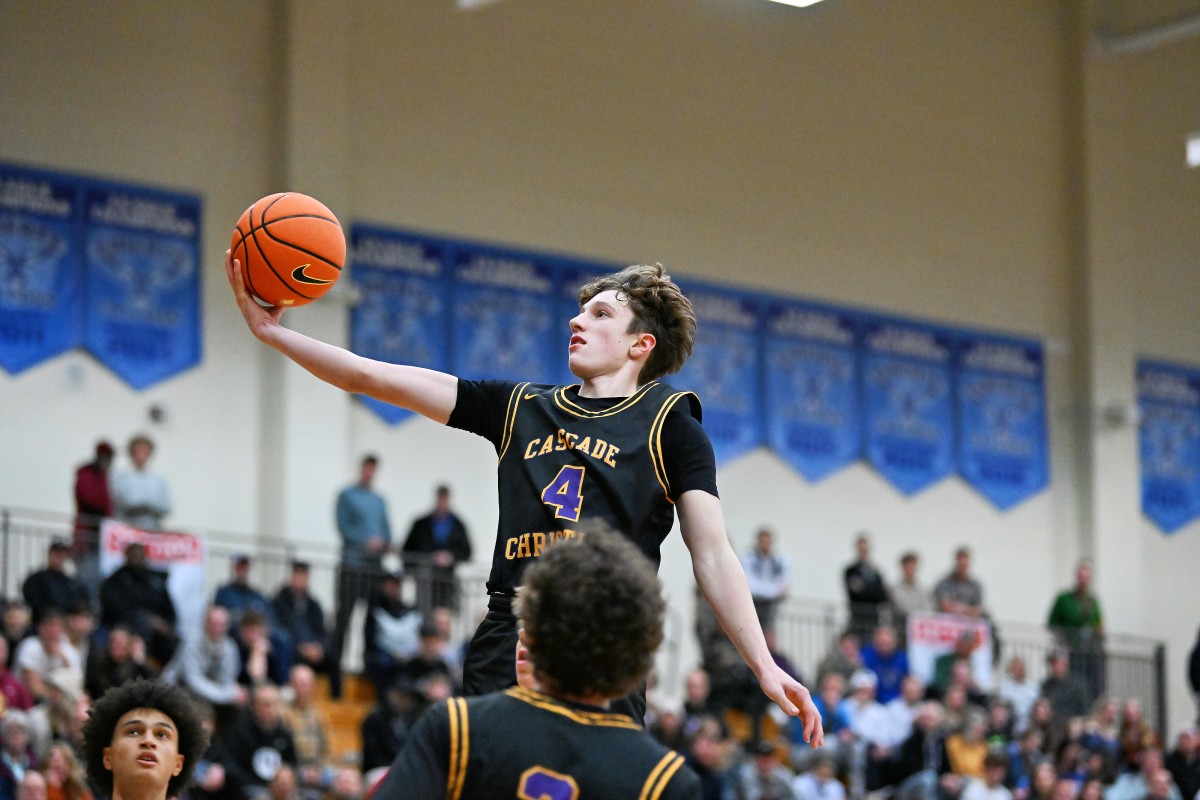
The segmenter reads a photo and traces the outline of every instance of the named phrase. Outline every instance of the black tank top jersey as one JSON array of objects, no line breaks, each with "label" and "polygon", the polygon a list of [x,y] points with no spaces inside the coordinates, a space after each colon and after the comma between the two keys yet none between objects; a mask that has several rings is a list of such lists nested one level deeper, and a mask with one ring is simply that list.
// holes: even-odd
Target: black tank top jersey
[{"label": "black tank top jersey", "polygon": [[662,746],[626,716],[563,701],[519,687],[475,698],[454,697],[424,712],[371,800],[455,800],[525,797],[570,800],[577,798],[629,798],[633,800],[691,800],[700,796],[700,782],[679,753]]},{"label": "black tank top jersey", "polygon": [[698,487],[716,495],[713,449],[699,426],[701,411],[698,397],[654,381],[627,398],[591,399],[578,397],[578,387],[487,381],[476,383],[459,381],[458,403],[448,424],[481,434],[493,442],[498,454],[499,526],[487,591],[512,594],[525,567],[547,545],[574,534],[589,519],[600,518],[632,540],[657,567],[661,544],[673,526],[675,499],[683,492]]}]

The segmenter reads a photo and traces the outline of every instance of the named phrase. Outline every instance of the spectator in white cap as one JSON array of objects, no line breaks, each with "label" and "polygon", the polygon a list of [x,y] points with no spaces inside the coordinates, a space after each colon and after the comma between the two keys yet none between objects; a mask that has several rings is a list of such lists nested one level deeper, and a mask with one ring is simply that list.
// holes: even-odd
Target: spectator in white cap
[{"label": "spectator in white cap", "polygon": [[850,693],[839,706],[849,721],[850,729],[855,736],[850,761],[850,796],[862,796],[866,788],[868,764],[881,760],[891,743],[889,717],[885,707],[876,700],[877,677],[869,670],[861,669],[852,674],[849,683]]},{"label": "spectator in white cap", "polygon": [[128,452],[132,468],[128,468],[118,471],[112,480],[111,491],[114,513],[117,519],[135,527],[151,531],[161,530],[164,518],[171,512],[170,494],[165,478],[147,468],[155,447],[154,443],[146,434],[138,434],[129,439]]},{"label": "spectator in white cap", "polygon": [[852,674],[847,684],[849,692],[841,704],[852,727],[854,726],[856,717],[861,711],[875,702],[875,693],[877,686],[877,677],[868,669],[859,669]]}]

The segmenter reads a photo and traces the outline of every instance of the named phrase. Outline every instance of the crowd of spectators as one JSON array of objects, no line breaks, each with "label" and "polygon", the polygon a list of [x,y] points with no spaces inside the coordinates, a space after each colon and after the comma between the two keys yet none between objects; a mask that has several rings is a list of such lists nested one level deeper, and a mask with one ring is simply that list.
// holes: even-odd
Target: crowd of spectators
[{"label": "crowd of spectators", "polygon": [[[213,737],[188,794],[199,800],[355,800],[362,795],[364,773],[389,764],[405,741],[408,729],[425,706],[461,691],[462,645],[450,641],[458,599],[453,569],[472,554],[466,527],[450,508],[450,487],[437,486],[434,509],[417,517],[402,544],[392,540],[386,504],[372,485],[379,459],[364,456],[357,480],[337,495],[334,517],[342,546],[332,615],[310,591],[310,564],[293,560],[286,581],[271,594],[254,582],[252,555],[240,552],[231,558],[229,579],[217,588],[194,631],[182,624],[166,571],[155,568],[141,542],[125,545],[123,561],[105,577],[99,558],[106,519],[147,532],[164,531],[172,506],[168,481],[150,467],[156,443],[144,433],[130,438],[121,465],[112,443],[97,441],[93,457],[74,472],[75,517],[71,538],[50,542],[45,563],[25,576],[20,597],[0,598],[0,800],[91,800],[79,761],[80,731],[92,699],[132,679],[149,678],[177,683],[194,695]],[[316,701],[319,676],[327,676],[333,698],[341,694],[340,666],[355,605],[365,603],[362,660],[377,702],[361,725],[361,760],[350,769],[331,758],[327,721]],[[394,553],[410,574],[385,570],[385,557]]]},{"label": "crowd of spectators", "polygon": [[[469,536],[449,507],[450,489],[439,486],[431,512],[417,519],[403,545],[393,542],[385,503],[372,486],[379,459],[363,457],[357,481],[337,495],[336,520],[343,547],[332,615],[310,592],[310,564],[293,560],[287,578],[271,595],[255,584],[250,553],[232,556],[229,579],[214,592],[198,631],[181,630],[165,573],[151,567],[142,544],[129,544],[119,567],[102,579],[97,558],[99,519],[111,516],[150,530],[159,529],[171,505],[166,483],[147,468],[155,445],[139,435],[126,447],[132,465],[109,483],[115,448],[103,441],[76,474],[77,516],[73,539],[50,542],[45,563],[26,576],[20,597],[0,600],[0,800],[92,800],[79,763],[80,731],[92,698],[131,679],[146,677],[179,683],[194,694],[214,735],[188,794],[199,800],[358,800],[372,772],[390,765],[424,708],[461,691],[463,647],[450,636],[459,602],[453,566],[470,557]],[[972,660],[980,638],[970,626],[925,675],[910,666],[907,620],[931,610],[990,625],[982,584],[972,572],[970,549],[958,548],[949,571],[929,589],[919,578],[920,556],[904,552],[892,584],[872,558],[869,534],[855,536],[853,560],[842,571],[848,623],[809,677],[776,645],[775,627],[791,586],[791,564],[770,529],[761,528],[741,557],[771,653],[781,668],[811,687],[825,726],[826,746],[815,750],[802,741],[801,726],[775,709],[697,591],[697,627],[702,663],[686,676],[681,705],[659,702],[652,687],[646,722],[651,735],[682,752],[703,781],[705,800],[861,800],[1200,800],[1200,736],[1191,726],[1165,744],[1145,720],[1137,700],[1109,697],[1104,682],[1103,618],[1088,563],[1077,569],[1075,584],[1054,597],[1046,622],[1058,645],[1048,656],[1044,680],[1033,682],[1021,658],[1009,658],[998,681],[981,681]],[[333,698],[340,695],[342,653],[354,607],[364,601],[362,664],[377,699],[361,726],[361,759],[352,770],[331,760],[326,721],[316,700],[318,676],[327,676]],[[1192,688],[1200,694],[1200,640],[1190,662]],[[407,571],[388,571],[383,556],[400,553]]]},{"label": "crowd of spectators", "polygon": [[[1195,726],[1186,727],[1164,743],[1143,714],[1139,700],[1108,696],[1104,680],[1103,615],[1091,585],[1091,564],[1080,564],[1074,584],[1049,601],[1046,625],[1052,639],[1042,680],[1033,681],[1022,657],[985,658],[988,669],[980,669],[977,657],[984,638],[996,643],[981,581],[973,574],[970,549],[958,547],[949,570],[929,589],[918,580],[919,554],[907,551],[900,558],[898,579],[890,587],[871,557],[870,537],[864,533],[854,538],[855,559],[842,571],[847,602],[846,626],[817,665],[810,685],[825,726],[825,746],[815,750],[802,740],[802,726],[755,696],[752,676],[738,674],[738,664],[701,596],[697,595],[697,628],[702,664],[687,675],[681,705],[652,698],[646,724],[654,737],[684,753],[704,784],[704,800],[837,800],[871,798],[899,800],[1200,800],[1200,737]],[[920,612],[940,612],[959,622],[962,632],[950,648],[919,673],[910,666],[906,622]],[[764,558],[760,532],[746,558]],[[1191,666],[1200,671],[1200,641]],[[778,603],[765,621],[780,620]],[[777,662],[792,664],[785,654],[775,653]],[[787,587],[775,587],[776,597],[786,596]],[[773,630],[765,629],[774,652]],[[1003,673],[993,681],[992,667]]]},{"label": "crowd of spectators", "polygon": [[430,704],[461,690],[461,646],[451,642],[452,611],[438,606],[425,616],[403,599],[403,573],[385,573],[369,600],[364,626],[366,670],[376,688],[377,704],[361,725],[361,761],[351,765],[334,759],[329,747],[329,724],[315,700],[318,675],[329,672],[330,631],[322,605],[309,591],[310,564],[294,560],[287,579],[270,597],[253,582],[253,561],[247,553],[232,557],[230,579],[216,590],[195,633],[181,628],[165,573],[149,566],[143,544],[128,544],[123,563],[91,591],[71,567],[72,543],[55,539],[46,550],[46,563],[25,576],[21,597],[0,599],[4,634],[0,639],[0,800],[91,800],[93,794],[80,767],[81,730],[93,698],[134,678],[153,678],[182,685],[194,695],[214,736],[203,761],[194,765],[195,783],[187,793],[196,800],[360,800],[365,773],[391,763],[418,714]]}]

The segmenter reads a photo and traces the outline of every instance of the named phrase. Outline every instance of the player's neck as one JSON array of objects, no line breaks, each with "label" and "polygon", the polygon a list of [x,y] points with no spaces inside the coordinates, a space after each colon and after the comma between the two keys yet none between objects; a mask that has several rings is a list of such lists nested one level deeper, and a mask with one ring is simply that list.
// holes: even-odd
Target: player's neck
[{"label": "player's neck", "polygon": [[596,398],[629,397],[635,393],[639,385],[637,372],[622,371],[615,373],[595,376],[581,380],[581,386],[579,392],[579,397]]},{"label": "player's neck", "polygon": [[572,695],[558,694],[557,697],[562,700],[576,704],[598,707],[607,709],[610,703],[610,699],[602,694],[579,695]]},{"label": "player's neck", "polygon": [[111,800],[166,800],[166,795],[167,787],[164,786],[156,790],[152,787],[122,786],[114,782]]}]

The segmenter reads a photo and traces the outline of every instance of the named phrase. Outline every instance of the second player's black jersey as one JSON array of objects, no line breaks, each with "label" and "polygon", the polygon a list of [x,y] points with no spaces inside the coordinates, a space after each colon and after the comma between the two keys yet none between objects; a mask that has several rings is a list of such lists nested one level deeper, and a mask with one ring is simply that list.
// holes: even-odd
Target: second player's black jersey
[{"label": "second player's black jersey", "polygon": [[680,754],[656,742],[630,718],[591,707],[572,704],[529,689],[516,688],[470,699],[455,697],[424,712],[372,800],[456,800],[525,797],[570,800],[577,798],[625,798],[649,800],[692,800],[699,797],[700,783]]},{"label": "second player's black jersey", "polygon": [[657,567],[660,545],[673,526],[675,500],[681,488],[670,484],[662,430],[671,413],[685,413],[699,421],[701,407],[694,393],[677,391],[663,383],[653,382],[638,389],[632,396],[597,405],[578,397],[575,388],[526,383],[510,384],[501,427],[493,440],[498,454],[499,526],[487,591],[512,594],[526,565],[556,540],[573,536],[590,519],[600,519],[632,540]]}]

